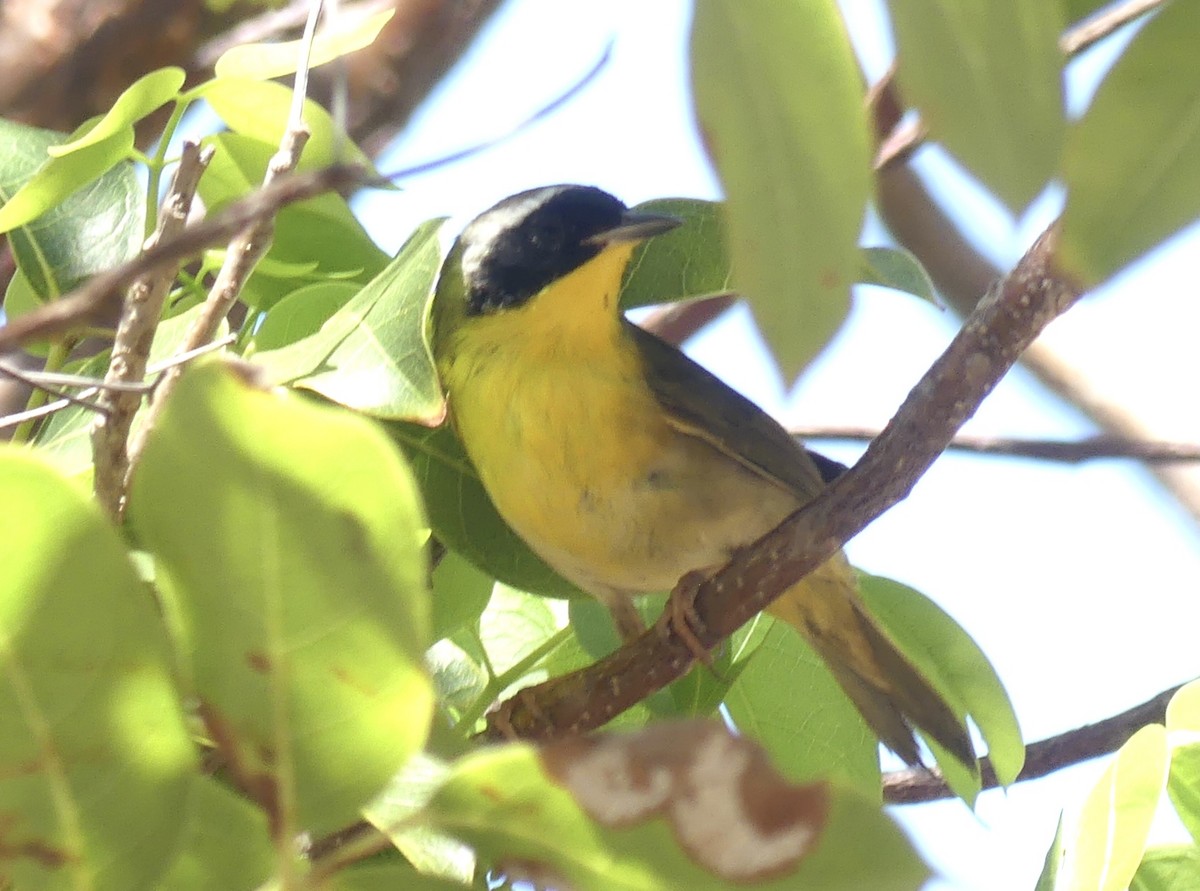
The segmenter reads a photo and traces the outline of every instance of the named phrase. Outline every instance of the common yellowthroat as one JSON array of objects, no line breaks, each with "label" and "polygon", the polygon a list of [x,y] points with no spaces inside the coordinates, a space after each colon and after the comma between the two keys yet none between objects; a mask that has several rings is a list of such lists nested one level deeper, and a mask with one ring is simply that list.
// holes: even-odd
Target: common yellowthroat
[{"label": "common yellowthroat", "polygon": [[[559,573],[606,604],[626,636],[642,629],[630,595],[671,589],[685,574],[723,566],[735,549],[756,540],[817,494],[824,484],[814,460],[775,420],[674,348],[625,320],[617,304],[622,278],[639,242],[676,227],[677,219],[633,212],[616,198],[594,187],[560,185],[525,191],[502,201],[467,225],[445,263],[433,312],[433,347],[454,425],[497,510],[531,548]],[[920,762],[913,726],[923,730],[965,764],[974,764],[974,748],[962,722],[863,608],[851,568],[840,553],[788,591],[768,611],[794,627],[813,645],[875,733],[909,764]]]}]

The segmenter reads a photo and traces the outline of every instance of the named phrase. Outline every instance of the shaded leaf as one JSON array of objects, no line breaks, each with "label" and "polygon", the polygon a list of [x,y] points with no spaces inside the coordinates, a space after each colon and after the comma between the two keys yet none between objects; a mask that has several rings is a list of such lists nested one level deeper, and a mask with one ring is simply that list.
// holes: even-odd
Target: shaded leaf
[{"label": "shaded leaf", "polygon": [[547,566],[500,517],[483,487],[460,442],[447,423],[433,429],[414,424],[384,421],[383,429],[404,451],[419,482],[435,538],[493,577],[517,589],[555,597],[582,597],[586,595]]},{"label": "shaded leaf", "polygon": [[681,198],[665,198],[645,202],[634,207],[637,211],[675,216],[684,222],[681,227],[651,239],[640,245],[625,273],[621,291],[621,306],[627,308],[726,292],[731,288],[730,260],[726,246],[721,202]]},{"label": "shaded leaf", "polygon": [[[988,753],[1000,785],[1014,782],[1024,763],[1024,746],[1016,716],[1003,686],[986,656],[964,630],[932,601],[920,593],[896,581],[859,572],[860,593],[868,607],[915,666],[932,684],[959,717],[971,717],[988,745]],[[955,792],[970,804],[979,790],[979,777],[931,744],[948,782]]]},{"label": "shaded leaf", "polygon": [[282,348],[317,333],[330,316],[345,305],[361,289],[359,285],[343,281],[325,281],[297,288],[273,306],[266,314],[261,324],[254,333],[254,344],[256,351],[268,351]]},{"label": "shaded leaf", "polygon": [[764,745],[780,769],[792,779],[831,778],[877,800],[880,792],[879,744],[822,660],[792,628],[764,614],[755,620],[756,643],[725,700],[730,717],[738,728]]},{"label": "shaded leaf", "polygon": [[1056,3],[1039,0],[1009,0],[1000,4],[985,0],[959,0],[931,5],[913,0],[893,0],[889,5],[897,44],[898,78],[904,100],[918,109],[931,136],[961,160],[1013,211],[1019,211],[1045,187],[1059,165],[1064,129],[1062,59],[1057,42],[1062,29],[1062,11]]},{"label": "shaded leaf", "polygon": [[1064,267],[1090,285],[1102,281],[1200,215],[1200,104],[1200,94],[1193,88],[1200,76],[1200,54],[1195,53],[1195,38],[1200,32],[1200,3],[1168,3],[1140,30],[1100,85],[1090,108],[1069,132],[1063,170],[1068,190],[1059,254]]},{"label": "shaded leaf", "polygon": [[[131,165],[121,162],[132,147],[132,131],[61,159],[48,159],[47,149],[65,139],[65,134],[26,126],[0,119],[0,202],[6,202],[0,213],[11,230],[6,233],[18,265],[41,300],[48,300],[61,295],[92,274],[111,268],[130,258],[139,249],[143,235],[144,192]],[[10,212],[18,192],[25,195]]]},{"label": "shaded leaf", "polygon": [[1033,891],[1056,891],[1058,875],[1064,857],[1063,840],[1064,821],[1061,813],[1060,815],[1054,837],[1045,857],[1042,870]]},{"label": "shaded leaf", "polygon": [[858,266],[857,242],[871,185],[871,143],[860,72],[837,6],[833,2],[780,4],[769,0],[697,0],[692,25],[690,57],[695,108],[706,145],[726,193],[727,234],[737,290],[747,296],[762,331],[787,375],[795,376],[832,337],[849,311],[849,290]]},{"label": "shaded leaf", "polygon": [[934,283],[920,261],[910,252],[902,248],[878,247],[867,247],[862,249],[862,260],[857,281],[866,284],[872,284],[912,294],[937,305],[939,301]]},{"label": "shaded leaf", "polygon": [[194,755],[175,681],[175,663],[158,608],[137,578],[120,537],[83,494],[28,451],[10,447],[0,450],[0,487],[6,509],[0,513],[0,533],[5,555],[0,571],[0,809],[0,874],[15,888],[151,889],[169,862],[181,833]]},{"label": "shaded leaf", "polygon": [[209,732],[281,834],[330,830],[353,820],[362,805],[425,741],[432,704],[431,688],[421,663],[429,642],[422,513],[413,479],[393,448],[370,423],[348,412],[312,404],[291,394],[251,389],[223,364],[209,361],[187,371],[148,442],[130,494],[129,515],[138,536],[158,561],[159,574],[173,595],[189,645],[190,669]]}]

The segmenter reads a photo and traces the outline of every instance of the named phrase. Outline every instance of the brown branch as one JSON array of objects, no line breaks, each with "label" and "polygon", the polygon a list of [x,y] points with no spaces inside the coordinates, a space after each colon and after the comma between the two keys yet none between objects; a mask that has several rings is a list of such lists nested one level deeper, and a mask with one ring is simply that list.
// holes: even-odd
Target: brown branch
[{"label": "brown branch", "polygon": [[[94,491],[99,504],[115,519],[120,519],[129,460],[128,442],[134,418],[141,404],[143,394],[113,385],[141,382],[145,376],[150,351],[165,299],[175,278],[177,264],[168,262],[140,277],[130,286],[115,339],[104,389],[99,400],[100,414],[92,430],[94,461]],[[184,142],[178,167],[162,206],[156,230],[147,242],[146,248],[179,235],[185,228],[199,180],[215,152],[211,146],[202,150],[196,142]]]},{"label": "brown branch", "polygon": [[228,240],[250,223],[277,213],[282,207],[331,191],[344,192],[373,181],[375,175],[361,166],[345,164],[290,174],[230,205],[221,212],[184,230],[178,237],[161,242],[120,266],[98,274],[63,297],[14,320],[0,329],[0,353],[14,349],[29,341],[54,338],[76,328],[81,328],[114,311],[124,291],[133,281],[162,264],[188,258],[214,245]]},{"label": "brown branch", "polygon": [[[1117,715],[1028,745],[1024,766],[1015,782],[1040,778],[1061,769],[1116,751],[1141,727],[1164,721],[1168,703],[1180,687],[1176,686],[1161,693],[1149,700]],[[937,769],[918,768],[895,771],[884,775],[883,796],[887,803],[910,804],[955,797]],[[999,786],[989,757],[980,759],[982,789],[990,789]]]},{"label": "brown branch", "polygon": [[656,309],[641,322],[641,326],[667,342],[677,346],[683,343],[706,325],[728,310],[737,301],[737,295],[722,294],[695,300],[674,303]]},{"label": "brown branch", "polygon": [[[1078,463],[1100,459],[1136,459],[1149,464],[1200,461],[1200,444],[1139,440],[1107,435],[1098,435],[1075,441],[1061,441],[1037,439],[996,437],[957,437],[948,444],[947,451],[958,451],[979,454],[1026,458],[1066,463]],[[842,440],[869,442],[879,434],[878,430],[853,427],[793,428],[789,430],[794,436],[805,441]]]},{"label": "brown branch", "polygon": [[[830,484],[816,499],[751,546],[738,553],[718,572],[695,586],[681,583],[675,595],[692,596],[699,621],[694,631],[701,646],[710,649],[759,612],[891,506],[901,501],[1041,329],[1073,304],[1080,293],[1054,266],[1055,231],[1051,228],[1038,239],[1011,274],[984,298],[947,349],[919,382],[882,434],[873,441],[857,464]],[[495,737],[547,738],[592,730],[682,675],[692,665],[691,649],[672,629],[653,628],[595,665],[521,692],[489,716],[488,735]]]},{"label": "brown branch", "polygon": [[1064,55],[1071,57],[1079,54],[1125,25],[1163,5],[1166,0],[1127,0],[1125,2],[1105,10],[1073,26],[1060,38],[1059,46]]}]

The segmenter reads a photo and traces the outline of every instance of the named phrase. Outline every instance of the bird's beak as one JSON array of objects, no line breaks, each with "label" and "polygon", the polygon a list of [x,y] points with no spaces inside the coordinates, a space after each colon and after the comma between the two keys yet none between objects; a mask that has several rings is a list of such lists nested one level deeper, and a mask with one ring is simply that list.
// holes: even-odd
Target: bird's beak
[{"label": "bird's beak", "polygon": [[620,242],[639,242],[668,232],[682,225],[684,221],[674,216],[633,211],[626,211],[623,215],[619,226],[594,234],[585,239],[587,244],[604,245]]}]

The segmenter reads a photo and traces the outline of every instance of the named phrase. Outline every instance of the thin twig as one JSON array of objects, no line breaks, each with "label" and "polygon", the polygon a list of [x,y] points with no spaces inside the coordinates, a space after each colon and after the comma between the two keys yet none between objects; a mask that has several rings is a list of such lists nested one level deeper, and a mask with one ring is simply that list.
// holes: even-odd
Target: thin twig
[{"label": "thin twig", "polygon": [[[948,444],[947,450],[1008,457],[1028,458],[1065,463],[1075,463],[1103,459],[1134,459],[1150,464],[1200,461],[1200,444],[1141,440],[1109,435],[1098,435],[1075,441],[1064,441],[1024,438],[988,437],[957,437]],[[841,440],[869,442],[879,434],[878,430],[854,427],[820,427],[804,428],[794,427],[789,429],[796,437],[806,441]]]},{"label": "thin twig", "polygon": [[[1139,729],[1149,724],[1164,722],[1168,703],[1180,687],[1176,686],[1161,693],[1149,700],[1117,715],[1028,745],[1024,765],[1015,782],[1040,778],[1061,769],[1116,751]],[[955,796],[937,769],[919,768],[890,772],[883,777],[883,797],[888,803],[905,804],[926,802]],[[990,758],[985,757],[980,760],[981,788],[990,789],[999,786]]]},{"label": "thin twig", "polygon": [[[249,222],[234,238],[226,250],[223,262],[205,302],[185,335],[184,350],[191,350],[211,341],[235,304],[251,274],[270,248],[274,235],[274,215],[266,215]],[[269,161],[262,185],[264,191],[295,170],[310,133],[303,116],[311,50],[323,4],[318,0],[312,4],[301,45],[301,60],[297,68],[289,116],[278,150]],[[142,425],[130,442],[128,475],[132,473],[148,436],[153,429],[182,372],[180,367],[166,372],[156,389]]]},{"label": "thin twig", "polygon": [[[100,411],[92,430],[94,465],[94,491],[100,506],[118,521],[123,508],[128,466],[128,444],[134,418],[141,404],[142,393],[124,389],[120,385],[140,383],[144,379],[150,351],[166,297],[175,279],[177,268],[176,263],[165,263],[140,277],[130,286],[115,338],[110,363],[99,402]],[[214,150],[189,141],[184,143],[179,164],[162,204],[156,230],[145,243],[147,248],[178,235],[185,228],[199,180],[211,160]]]},{"label": "thin twig", "polygon": [[[856,465],[833,481],[817,498],[758,541],[733,556],[727,565],[697,586],[682,585],[676,596],[691,596],[698,621],[692,630],[702,648],[714,647],[824,561],[884,511],[901,501],[1038,333],[1077,300],[1080,290],[1054,267],[1055,230],[1051,228],[1038,239],[1011,274],[979,304],[945,352],[920,381],[880,436],[874,440]],[[592,730],[682,675],[693,662],[693,649],[670,626],[650,630],[605,659],[578,672],[526,690],[506,702],[490,716],[487,734],[492,737],[549,738]]]},{"label": "thin twig", "polygon": [[[63,393],[63,398],[34,409],[0,416],[0,429],[16,426],[25,422],[35,420],[52,415],[75,404],[90,410],[98,410],[97,406],[85,400],[109,386],[104,381],[91,381],[74,399]],[[230,334],[198,349],[178,354],[149,368],[146,375],[153,377],[172,367],[185,364],[202,355],[223,348],[236,340],[236,335]],[[132,392],[146,393],[152,391],[157,382],[145,382],[122,384],[117,387]],[[70,386],[79,385],[73,381]],[[74,377],[63,375],[57,375],[61,377]]]}]

